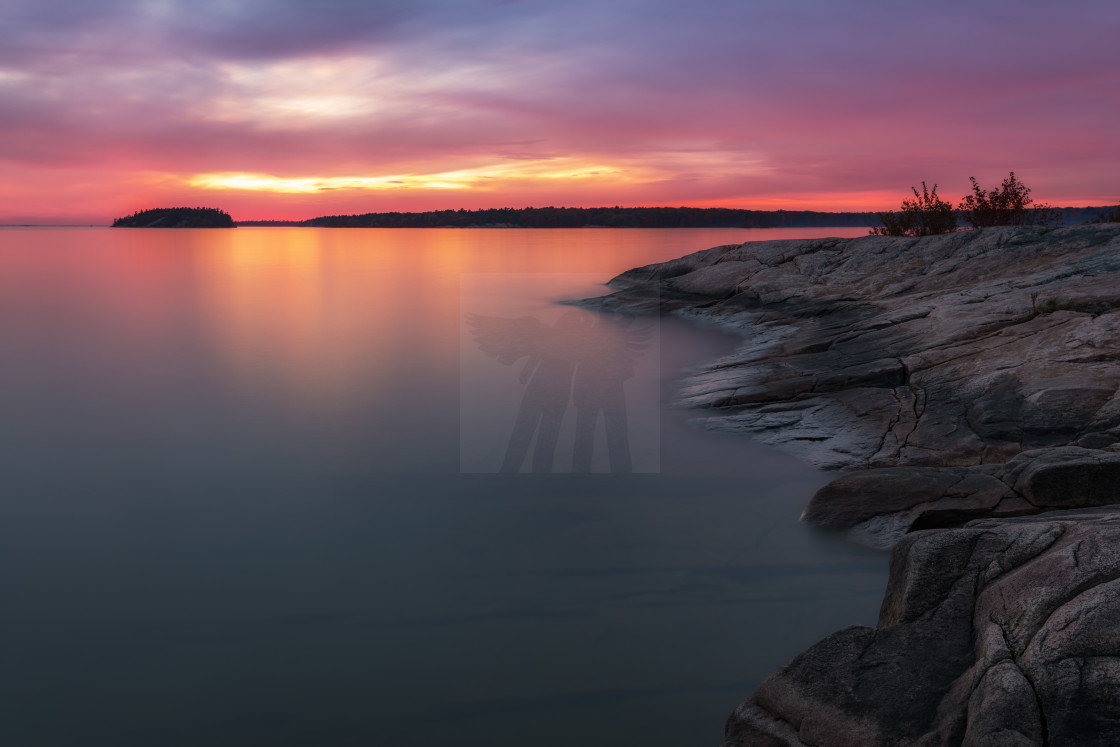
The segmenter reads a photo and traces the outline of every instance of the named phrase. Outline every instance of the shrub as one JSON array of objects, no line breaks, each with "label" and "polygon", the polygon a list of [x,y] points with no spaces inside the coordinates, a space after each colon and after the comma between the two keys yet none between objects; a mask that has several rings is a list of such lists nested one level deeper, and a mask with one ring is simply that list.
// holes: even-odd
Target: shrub
[{"label": "shrub", "polygon": [[1008,178],[1004,179],[999,188],[988,191],[981,189],[974,177],[970,177],[973,193],[962,199],[959,209],[965,221],[975,228],[1010,225],[1048,225],[1057,223],[1060,219],[1060,212],[1045,203],[1034,203],[1030,196],[1031,190],[1016,178],[1014,172],[1010,172]]},{"label": "shrub", "polygon": [[883,226],[871,228],[870,235],[901,236],[922,236],[942,234],[954,231],[957,227],[956,215],[951,204],[940,199],[937,195],[937,184],[930,191],[923,180],[921,193],[913,186],[914,200],[907,199],[902,202],[901,211],[877,213]]},{"label": "shrub", "polygon": [[1109,211],[1100,214],[1091,222],[1095,223],[1120,223],[1120,204],[1117,207]]}]

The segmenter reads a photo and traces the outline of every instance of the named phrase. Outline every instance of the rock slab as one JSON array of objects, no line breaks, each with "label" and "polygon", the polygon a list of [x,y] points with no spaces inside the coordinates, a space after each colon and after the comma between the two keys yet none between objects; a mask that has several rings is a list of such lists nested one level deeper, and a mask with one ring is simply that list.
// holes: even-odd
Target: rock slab
[{"label": "rock slab", "polygon": [[728,720],[725,746],[1024,745],[1120,745],[1120,225],[1088,225],[1060,228],[1000,228],[913,239],[885,237],[762,242],[720,247],[625,273],[612,281],[616,293],[588,303],[628,313],[674,313],[748,332],[744,346],[687,381],[682,404],[705,409],[704,426],[747,434],[843,474],[815,494],[803,517],[812,523],[843,530],[869,545],[893,547],[888,587],[876,628],[851,627],[827,637],[768,678]]},{"label": "rock slab", "polygon": [[[879,472],[876,478],[858,481],[861,490],[873,484],[916,505],[911,488],[921,483],[924,501],[937,484],[949,490],[939,500],[963,521],[981,515],[1000,516],[1053,507],[1011,490],[998,499],[1000,476],[988,471],[1024,453],[1071,446],[1100,451],[1120,442],[1120,224],[1101,224],[1051,228],[1016,227],[975,230],[922,238],[876,237],[759,242],[718,247],[664,263],[629,271],[610,281],[615,293],[588,303],[620,311],[673,313],[735,328],[747,335],[742,347],[687,380],[681,403],[704,411],[697,419],[704,427],[747,434],[827,469]],[[900,516],[888,505],[876,525],[860,529],[871,541],[890,544],[924,513]],[[808,520],[850,530],[821,504],[842,498],[856,483],[851,481],[826,488],[806,515]],[[1100,495],[1078,492],[1094,506],[1102,502]]]}]

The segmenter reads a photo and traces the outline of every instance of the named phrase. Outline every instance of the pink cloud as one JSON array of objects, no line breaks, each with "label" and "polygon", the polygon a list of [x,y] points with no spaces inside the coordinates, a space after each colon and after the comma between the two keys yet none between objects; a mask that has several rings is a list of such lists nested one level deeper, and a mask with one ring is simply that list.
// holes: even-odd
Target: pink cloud
[{"label": "pink cloud", "polygon": [[[885,209],[921,180],[939,183],[946,197],[964,195],[969,175],[991,182],[1014,170],[1046,201],[1062,204],[1110,204],[1120,193],[1115,137],[1117,72],[1112,34],[1120,9],[1095,0],[1075,14],[1038,1],[910,8],[882,1],[852,3],[580,2],[566,4],[426,2],[375,5],[338,0],[309,15],[303,3],[243,3],[73,4],[64,0],[22,0],[0,39],[0,220],[109,218],[163,201],[221,205],[239,217],[301,217],[329,213],[538,204],[718,204]],[[633,179],[535,179],[491,175],[477,191],[333,189],[312,195],[200,190],[187,184],[198,173],[245,173],[287,178],[372,178],[439,174],[550,160],[604,165]]]}]

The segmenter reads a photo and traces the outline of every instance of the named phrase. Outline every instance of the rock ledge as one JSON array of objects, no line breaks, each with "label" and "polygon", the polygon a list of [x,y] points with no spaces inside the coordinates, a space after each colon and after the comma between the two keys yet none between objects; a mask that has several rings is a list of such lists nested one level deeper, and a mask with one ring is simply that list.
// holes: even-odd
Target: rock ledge
[{"label": "rock ledge", "polygon": [[995,228],[920,238],[876,237],[757,242],[713,248],[672,261],[629,271],[610,281],[615,293],[587,303],[615,311],[674,313],[747,331],[744,346],[690,378],[682,393],[682,404],[705,410],[699,421],[709,428],[743,433],[795,454],[817,466],[847,473],[817,494],[805,515],[808,521],[845,530],[872,544],[888,546],[913,526],[950,526],[983,516],[1010,516],[1064,507],[1120,503],[1120,481],[1099,479],[1083,498],[1021,493],[1012,462],[1022,455],[1060,483],[1064,475],[1114,475],[1116,455],[1107,450],[1120,440],[1120,224],[1087,225],[1058,228]]},{"label": "rock ledge", "polygon": [[770,676],[728,720],[725,747],[768,745],[1120,745],[1120,513],[1112,509],[1082,509],[1030,517],[969,522],[963,529],[918,531],[906,536],[892,551],[891,575],[877,628],[849,627],[826,638]]},{"label": "rock ledge", "polygon": [[892,549],[888,587],[876,628],[851,627],[827,637],[771,676],[728,719],[725,747],[781,745],[1120,745],[1120,354],[1120,224],[1070,227],[986,229],[918,239],[882,237],[760,242],[716,248],[624,273],[612,281],[613,294],[587,303],[628,313],[674,313],[750,332],[743,347],[689,379],[681,403],[706,410],[699,422],[710,428],[745,433],[842,474],[815,494],[804,514],[806,521],[847,532],[861,542]]}]

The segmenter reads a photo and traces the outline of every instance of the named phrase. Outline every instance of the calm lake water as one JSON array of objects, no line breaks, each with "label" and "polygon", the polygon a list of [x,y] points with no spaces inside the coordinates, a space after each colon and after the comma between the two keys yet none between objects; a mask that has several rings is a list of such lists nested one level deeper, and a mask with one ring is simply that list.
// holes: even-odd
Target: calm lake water
[{"label": "calm lake water", "polygon": [[874,622],[885,582],[886,557],[800,525],[796,517],[826,476],[750,440],[691,431],[671,404],[675,383],[689,365],[727,353],[735,339],[677,321],[607,317],[558,303],[605,292],[602,282],[626,269],[713,246],[756,239],[863,234],[862,229],[621,229],[525,230],[240,228],[233,231],[6,228],[0,236],[0,745],[716,745],[728,713],[773,669],[835,628]]}]

